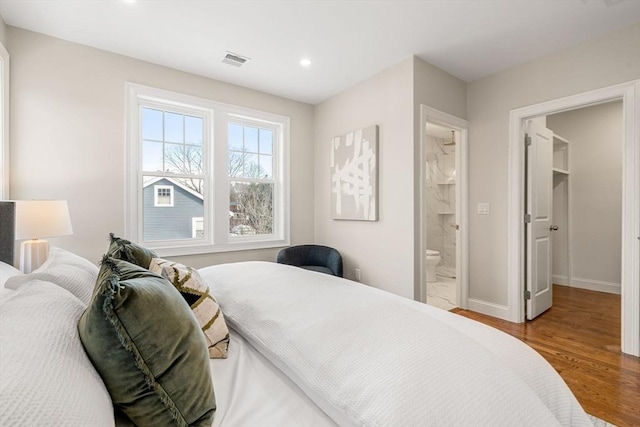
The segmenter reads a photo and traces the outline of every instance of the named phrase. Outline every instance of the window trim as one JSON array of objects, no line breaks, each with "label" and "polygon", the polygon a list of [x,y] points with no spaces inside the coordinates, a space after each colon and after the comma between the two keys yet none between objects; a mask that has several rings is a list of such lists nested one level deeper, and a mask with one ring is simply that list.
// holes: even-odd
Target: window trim
[{"label": "window trim", "polygon": [[[290,245],[289,125],[291,120],[285,116],[237,106],[133,83],[126,81],[126,114],[125,193],[124,209],[125,215],[125,236],[153,249],[161,256],[173,256],[280,247]],[[187,112],[197,111],[206,116],[205,131],[208,135],[203,137],[204,174],[205,178],[204,211],[205,238],[161,241],[143,241],[143,224],[142,175],[174,177],[177,174],[142,172],[142,146],[140,116],[141,105],[155,105]],[[227,159],[228,152],[227,123],[237,119],[274,127],[274,184],[277,188],[274,198],[274,231],[273,235],[230,236],[228,219],[229,205],[229,181]]]},{"label": "window trim", "polygon": [[[175,194],[174,186],[170,185],[160,185],[154,184],[154,207],[174,207],[174,192]],[[168,204],[163,204],[159,203],[158,197],[158,190],[163,189],[169,189],[169,198],[170,200]]]}]

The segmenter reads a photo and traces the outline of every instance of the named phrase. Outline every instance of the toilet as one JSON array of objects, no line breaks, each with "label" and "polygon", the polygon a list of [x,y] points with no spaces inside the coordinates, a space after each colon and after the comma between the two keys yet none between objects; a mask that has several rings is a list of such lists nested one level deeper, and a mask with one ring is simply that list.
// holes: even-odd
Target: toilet
[{"label": "toilet", "polygon": [[439,251],[427,249],[426,252],[426,282],[437,282],[436,273],[436,267],[439,263],[441,261],[441,257]]}]

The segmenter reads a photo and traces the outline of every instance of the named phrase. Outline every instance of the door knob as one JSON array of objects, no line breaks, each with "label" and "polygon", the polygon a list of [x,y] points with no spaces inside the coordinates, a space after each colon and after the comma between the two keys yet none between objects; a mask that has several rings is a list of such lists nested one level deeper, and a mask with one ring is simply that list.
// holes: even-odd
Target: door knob
[{"label": "door knob", "polygon": [[549,227],[550,231],[556,231],[558,230],[558,226],[553,225]]}]

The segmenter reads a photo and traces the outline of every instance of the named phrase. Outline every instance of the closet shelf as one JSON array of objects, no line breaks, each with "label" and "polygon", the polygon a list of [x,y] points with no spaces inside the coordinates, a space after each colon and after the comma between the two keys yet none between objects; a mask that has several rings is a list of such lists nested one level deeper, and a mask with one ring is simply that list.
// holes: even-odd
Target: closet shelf
[{"label": "closet shelf", "polygon": [[568,170],[555,167],[552,168],[552,169],[554,173],[566,175],[568,175],[570,174]]},{"label": "closet shelf", "polygon": [[570,143],[569,140],[565,139],[565,138],[560,136],[556,134],[553,135],[554,141],[554,143],[561,143],[568,144]]}]

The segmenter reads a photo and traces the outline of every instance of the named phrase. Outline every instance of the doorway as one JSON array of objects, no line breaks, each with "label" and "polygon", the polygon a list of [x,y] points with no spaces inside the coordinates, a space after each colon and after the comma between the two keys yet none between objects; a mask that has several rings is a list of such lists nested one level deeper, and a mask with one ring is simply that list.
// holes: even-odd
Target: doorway
[{"label": "doorway", "polygon": [[[526,149],[527,169],[525,210],[531,217],[527,224],[525,255],[527,261],[526,290],[526,316],[529,321],[552,307],[552,294],[564,286],[620,295],[621,269],[622,172],[622,101],[618,100],[540,117],[527,122],[529,140]],[[569,295],[581,295],[577,292]]]},{"label": "doorway", "polygon": [[617,100],[623,101],[622,185],[622,218],[621,233],[622,237],[621,274],[621,320],[622,352],[640,357],[640,247],[639,243],[640,237],[640,105],[637,100],[640,90],[640,80],[618,85],[514,110],[510,112],[509,195],[509,261],[508,265],[509,299],[509,310],[510,320],[519,323],[524,321],[526,267],[525,240],[525,204],[524,200],[525,162],[524,148],[525,124],[527,120],[556,113]]},{"label": "doorway", "polygon": [[467,272],[467,185],[466,177],[467,159],[467,121],[429,107],[421,105],[420,178],[419,192],[420,206],[419,232],[416,233],[418,253],[419,277],[415,294],[417,300],[448,310],[455,307],[466,308],[468,283]]}]

